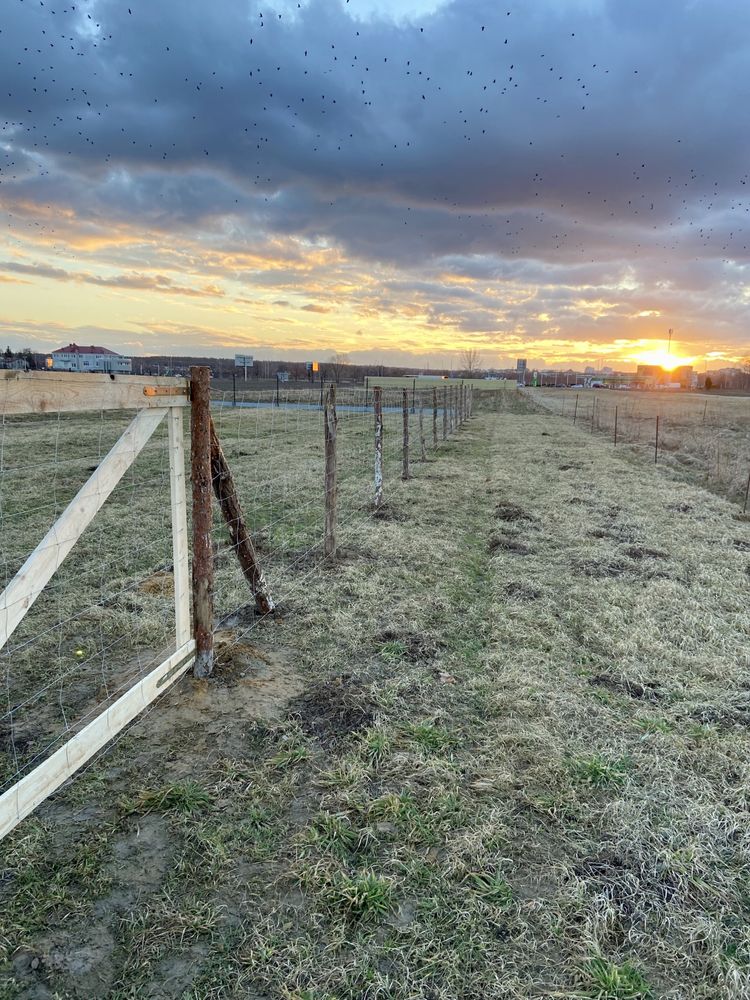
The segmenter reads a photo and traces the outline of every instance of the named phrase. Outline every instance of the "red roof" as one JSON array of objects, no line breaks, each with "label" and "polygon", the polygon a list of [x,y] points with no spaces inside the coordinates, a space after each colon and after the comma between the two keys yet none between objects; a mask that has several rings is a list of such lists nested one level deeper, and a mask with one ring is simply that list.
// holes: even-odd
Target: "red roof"
[{"label": "red roof", "polygon": [[118,356],[117,352],[111,350],[103,347],[91,345],[92,346],[79,346],[73,343],[69,345],[51,352],[52,354],[65,353],[90,354],[100,354]]}]

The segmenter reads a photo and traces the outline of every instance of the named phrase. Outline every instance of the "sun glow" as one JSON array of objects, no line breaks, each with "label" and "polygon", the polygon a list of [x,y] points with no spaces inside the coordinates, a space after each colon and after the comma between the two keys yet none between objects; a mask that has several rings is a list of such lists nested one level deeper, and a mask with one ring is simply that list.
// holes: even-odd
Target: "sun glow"
[{"label": "sun glow", "polygon": [[695,358],[680,357],[672,353],[665,350],[651,350],[634,354],[630,360],[632,360],[640,364],[656,365],[667,371],[670,371],[679,366],[692,364]]}]

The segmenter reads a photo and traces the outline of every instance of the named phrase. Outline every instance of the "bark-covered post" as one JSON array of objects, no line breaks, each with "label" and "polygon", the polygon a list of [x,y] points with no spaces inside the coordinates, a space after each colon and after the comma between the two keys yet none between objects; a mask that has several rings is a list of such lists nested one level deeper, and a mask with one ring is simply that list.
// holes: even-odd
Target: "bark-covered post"
[{"label": "bark-covered post", "polygon": [[438,406],[437,401],[437,389],[433,387],[432,394],[432,403],[433,415],[432,424],[433,448],[436,450],[438,446],[437,417]]},{"label": "bark-covered post", "polygon": [[448,433],[448,387],[443,387],[443,415],[442,438],[444,442],[447,439]]},{"label": "bark-covered post", "polygon": [[324,555],[327,560],[334,560],[336,553],[336,542],[335,538],[336,520],[336,447],[337,425],[336,402],[336,389],[334,384],[330,384],[325,394],[324,405],[324,440],[325,462],[325,515],[324,538]]},{"label": "bark-covered post", "polygon": [[375,491],[374,506],[376,511],[382,506],[383,500],[383,426],[382,403],[382,390],[381,386],[374,386],[373,391],[373,402],[375,421],[375,460],[374,475]]},{"label": "bark-covered post", "polygon": [[419,421],[419,428],[421,452],[421,461],[426,461],[427,459],[426,444],[424,428],[424,419],[423,415],[424,411],[424,406],[420,404],[418,417]]},{"label": "bark-covered post", "polygon": [[403,387],[402,394],[403,434],[403,449],[402,480],[409,480],[409,417],[408,390]]},{"label": "bark-covered post", "polygon": [[246,525],[237,490],[212,420],[210,420],[211,448],[211,465],[213,488],[223,516],[228,528],[233,548],[243,573],[250,586],[255,602],[255,607],[258,614],[265,615],[273,612],[275,607]]},{"label": "bark-covered post", "polygon": [[211,439],[210,426],[210,368],[191,366],[191,460],[193,559],[192,567],[193,631],[196,644],[194,675],[200,679],[210,676],[213,669],[213,588]]}]

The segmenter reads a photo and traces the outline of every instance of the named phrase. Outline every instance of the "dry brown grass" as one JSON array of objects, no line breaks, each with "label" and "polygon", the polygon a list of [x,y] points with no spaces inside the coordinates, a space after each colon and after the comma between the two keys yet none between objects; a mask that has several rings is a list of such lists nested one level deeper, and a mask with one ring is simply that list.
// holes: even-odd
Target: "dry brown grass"
[{"label": "dry brown grass", "polygon": [[[9,839],[0,926],[7,956],[5,996],[240,997],[335,1000],[567,997],[615,1000],[741,998],[750,994],[748,803],[746,793],[750,706],[746,690],[750,530],[729,501],[627,456],[510,394],[493,397],[492,405],[392,498],[403,519],[360,520],[336,569],[310,564],[282,619],[255,628],[242,670],[201,684],[186,679],[113,750]],[[306,540],[270,533],[269,563],[284,567]],[[247,456],[244,490],[257,480],[258,456]],[[490,545],[499,537],[529,550]]]}]

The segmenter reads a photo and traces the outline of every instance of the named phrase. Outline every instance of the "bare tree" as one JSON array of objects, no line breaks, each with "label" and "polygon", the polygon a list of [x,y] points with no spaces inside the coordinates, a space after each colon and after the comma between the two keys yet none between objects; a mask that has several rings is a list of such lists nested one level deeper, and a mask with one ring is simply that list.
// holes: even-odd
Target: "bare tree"
[{"label": "bare tree", "polygon": [[345,353],[334,353],[329,360],[329,365],[336,383],[338,384],[343,373],[343,369],[352,363],[351,362],[349,355]]},{"label": "bare tree", "polygon": [[482,362],[482,356],[478,349],[474,348],[467,348],[462,351],[460,356],[463,370],[467,373],[468,377],[473,377],[480,369]]}]

